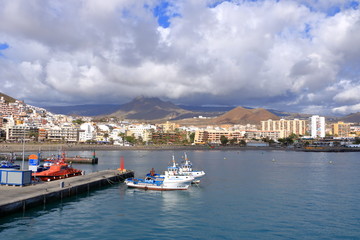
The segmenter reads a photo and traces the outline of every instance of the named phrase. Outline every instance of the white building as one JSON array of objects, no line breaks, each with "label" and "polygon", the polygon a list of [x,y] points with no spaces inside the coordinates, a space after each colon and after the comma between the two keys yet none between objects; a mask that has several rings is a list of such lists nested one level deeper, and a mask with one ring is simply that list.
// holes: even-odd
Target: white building
[{"label": "white building", "polygon": [[314,138],[321,137],[321,138],[325,137],[325,117],[321,117],[317,115],[312,115],[314,116],[310,117],[310,127],[311,137]]},{"label": "white building", "polygon": [[73,142],[77,142],[78,140],[78,134],[79,130],[75,127],[74,127],[70,124],[65,124],[62,126],[56,126],[52,127],[47,130],[47,139],[50,141],[60,141]]},{"label": "white building", "polygon": [[81,131],[79,133],[79,141],[82,142],[86,142],[88,140],[94,140],[96,135],[95,127],[94,127],[92,123],[89,122],[81,124],[80,129]]},{"label": "white building", "polygon": [[152,132],[154,130],[156,130],[156,126],[155,125],[145,124],[142,124],[138,125],[129,125],[126,133],[128,137],[129,136],[134,135],[135,138],[137,138],[141,137],[143,141],[145,141],[146,142],[151,140]]}]

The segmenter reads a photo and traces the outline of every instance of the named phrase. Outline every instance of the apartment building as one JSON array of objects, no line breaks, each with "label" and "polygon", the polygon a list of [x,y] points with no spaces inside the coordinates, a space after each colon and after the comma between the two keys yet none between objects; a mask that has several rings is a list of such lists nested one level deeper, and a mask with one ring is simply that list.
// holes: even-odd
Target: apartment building
[{"label": "apartment building", "polygon": [[161,124],[157,125],[162,128],[163,132],[173,132],[178,128],[181,126],[178,124],[167,121],[166,122],[166,123]]},{"label": "apartment building", "polygon": [[194,143],[197,144],[211,143],[215,143],[219,144],[221,143],[220,139],[222,135],[228,138],[229,140],[235,138],[239,140],[239,139],[243,138],[245,132],[241,131],[237,131],[221,130],[213,130],[209,129],[207,130],[199,130],[195,131]]},{"label": "apartment building", "polygon": [[310,130],[311,136],[312,138],[316,138],[320,137],[321,138],[325,137],[325,132],[326,128],[325,119],[324,117],[321,117],[317,115],[314,115],[308,119],[310,119]]},{"label": "apartment building", "polygon": [[272,120],[270,119],[266,121],[261,121],[262,131],[279,131],[280,133],[280,138],[284,138],[289,136],[292,134],[301,135],[305,135],[307,131],[308,121],[306,120],[301,120],[297,119],[289,120],[282,119],[278,120]]},{"label": "apartment building", "polygon": [[6,140],[9,141],[19,141],[17,142],[23,141],[27,141],[34,140],[38,135],[38,128],[34,126],[30,126],[22,124],[22,125],[7,126],[5,129],[6,133]]},{"label": "apartment building", "polygon": [[156,130],[156,126],[155,125],[145,124],[142,124],[138,125],[132,125],[128,126],[126,133],[127,136],[132,136],[132,135],[136,138],[142,138],[143,141],[146,142],[151,140],[152,138],[152,132]]},{"label": "apartment building", "polygon": [[349,137],[350,135],[350,124],[348,123],[340,122],[332,124],[332,132],[333,136],[340,137]]},{"label": "apartment building", "polygon": [[49,141],[60,142],[58,141],[71,142],[76,142],[78,141],[79,129],[76,128],[71,126],[61,126],[63,127],[58,126],[54,126],[54,127],[47,129],[47,138]]}]

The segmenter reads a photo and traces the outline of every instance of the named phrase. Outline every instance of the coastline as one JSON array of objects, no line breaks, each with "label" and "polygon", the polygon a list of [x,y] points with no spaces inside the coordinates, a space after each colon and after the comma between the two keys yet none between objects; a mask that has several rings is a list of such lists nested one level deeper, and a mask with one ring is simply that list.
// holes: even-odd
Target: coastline
[{"label": "coastline", "polygon": [[291,148],[287,147],[275,147],[271,146],[267,147],[260,147],[238,146],[217,146],[211,149],[209,146],[189,145],[149,145],[127,146],[114,145],[94,144],[62,144],[40,143],[32,143],[24,145],[20,143],[0,143],[0,153],[22,152],[24,147],[24,151],[28,152],[49,151],[90,151],[97,150],[101,151],[130,150],[152,150],[156,151],[163,150],[204,150],[208,151],[219,150],[240,151],[247,150],[259,150],[266,151],[270,150],[289,151],[321,152],[360,152],[360,148],[333,147],[318,149]]}]

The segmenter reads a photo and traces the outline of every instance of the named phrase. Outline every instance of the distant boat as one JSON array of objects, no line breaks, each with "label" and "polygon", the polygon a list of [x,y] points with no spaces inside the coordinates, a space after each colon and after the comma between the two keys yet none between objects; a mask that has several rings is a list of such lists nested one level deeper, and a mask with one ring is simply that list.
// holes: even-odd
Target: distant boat
[{"label": "distant boat", "polygon": [[0,169],[14,169],[18,170],[20,169],[20,165],[15,164],[14,160],[16,159],[15,155],[12,153],[11,152],[11,156],[7,156],[6,159],[7,160],[2,160],[0,164]]},{"label": "distant boat", "polygon": [[42,180],[43,181],[49,181],[67,178],[75,176],[82,175],[82,171],[71,167],[70,165],[64,162],[64,154],[63,157],[60,159],[54,162],[50,165],[48,170],[45,170],[40,172],[36,172],[32,174],[33,178]]},{"label": "distant boat", "polygon": [[20,169],[20,165],[18,165],[14,164],[14,161],[10,160],[3,160],[2,162],[1,160],[0,169],[14,169],[18,170]]},{"label": "distant boat", "polygon": [[184,176],[174,175],[167,171],[166,170],[164,175],[155,174],[154,168],[152,171],[143,178],[129,178],[125,180],[125,184],[130,188],[138,188],[148,190],[168,191],[171,190],[187,190],[194,178],[190,176]]}]

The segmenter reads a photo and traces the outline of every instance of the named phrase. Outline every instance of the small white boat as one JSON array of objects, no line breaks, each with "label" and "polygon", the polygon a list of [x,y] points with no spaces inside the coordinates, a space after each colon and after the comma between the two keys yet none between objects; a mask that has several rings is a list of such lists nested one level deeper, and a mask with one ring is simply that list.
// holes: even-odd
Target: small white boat
[{"label": "small white boat", "polygon": [[179,169],[179,174],[186,175],[194,177],[194,179],[193,183],[199,183],[201,179],[205,174],[205,172],[203,171],[197,170],[193,170],[192,164],[191,161],[188,160],[186,153],[185,153],[184,157],[184,161],[180,164]]},{"label": "small white boat", "polygon": [[161,175],[157,174],[152,170],[144,179],[138,178],[129,178],[124,181],[126,185],[131,188],[139,188],[147,190],[157,190],[161,191],[176,190],[187,190],[191,183],[195,179],[191,176],[184,176],[174,175],[165,170],[165,175]]}]

